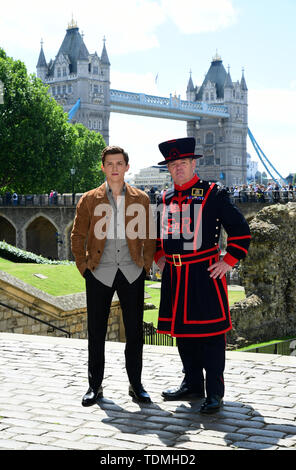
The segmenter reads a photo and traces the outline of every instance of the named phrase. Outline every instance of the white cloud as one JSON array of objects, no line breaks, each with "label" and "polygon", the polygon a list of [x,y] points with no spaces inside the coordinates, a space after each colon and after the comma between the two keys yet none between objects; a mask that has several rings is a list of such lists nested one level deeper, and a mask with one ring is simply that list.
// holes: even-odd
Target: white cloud
[{"label": "white cloud", "polygon": [[26,55],[37,48],[42,37],[45,42],[45,47],[48,58],[54,58],[72,14],[77,21],[80,31],[86,32],[86,42],[90,51],[101,51],[103,35],[107,38],[108,51],[111,56],[158,47],[157,28],[170,20],[174,22],[182,33],[198,33],[208,31],[214,31],[230,26],[236,19],[236,13],[232,5],[232,0],[127,0],[123,2],[116,0],[108,0],[108,2],[95,2],[88,0],[72,0],[71,3],[58,0],[53,0],[46,5],[38,0],[27,0],[23,2],[16,0],[1,3],[0,30],[0,45],[17,57]]},{"label": "white cloud", "polygon": [[159,90],[157,86],[156,76],[150,72],[145,74],[127,73],[121,72],[117,70],[114,70],[111,68],[110,76],[111,86],[112,89],[116,89],[138,93],[143,92],[147,94],[150,94],[159,96]]},{"label": "white cloud", "polygon": [[214,32],[228,27],[235,23],[237,19],[237,12],[234,8],[231,0],[161,0],[161,4],[168,17],[176,24],[181,32],[186,34],[210,32]]},{"label": "white cloud", "polygon": [[108,49],[112,55],[147,49],[158,46],[158,41],[155,32],[158,25],[162,24],[165,18],[163,11],[157,1],[149,0],[128,0],[124,2],[116,0],[109,0],[105,3],[100,2],[73,0],[69,3],[57,0],[53,0],[45,7],[44,3],[34,0],[27,0],[23,2],[12,0],[1,5],[0,28],[0,43],[3,48],[8,43],[10,47],[26,50],[34,50],[43,36],[47,51],[53,59],[56,53],[72,15],[77,22],[80,30],[86,32],[86,40],[90,52],[97,50],[101,53],[102,39],[105,34],[108,41]]},{"label": "white cloud", "polygon": [[[296,153],[295,146],[296,124],[294,111],[296,106],[296,90],[290,89],[266,89],[262,90],[249,90],[249,127],[254,136],[264,153],[278,171],[285,177],[290,172],[296,172]],[[248,147],[253,157],[256,154],[249,140]]]}]

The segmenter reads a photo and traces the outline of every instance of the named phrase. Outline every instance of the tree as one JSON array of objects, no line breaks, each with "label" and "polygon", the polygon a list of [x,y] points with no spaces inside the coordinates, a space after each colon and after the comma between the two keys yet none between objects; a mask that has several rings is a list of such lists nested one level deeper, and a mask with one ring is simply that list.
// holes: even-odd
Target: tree
[{"label": "tree", "polygon": [[[104,175],[101,169],[101,154],[103,149],[106,145],[102,135],[88,129],[83,125],[79,123],[72,125],[75,132],[75,143],[71,168],[75,168],[74,183],[74,191],[77,193],[82,193],[98,186],[104,181]],[[68,180],[68,185],[65,179],[64,187],[67,188],[67,192],[71,191],[69,184],[69,177]],[[70,169],[68,174],[70,176]]]},{"label": "tree", "polygon": [[4,85],[4,104],[0,104],[0,189],[14,190],[20,193],[30,193],[47,192],[53,187],[57,188],[61,183],[64,173],[70,168],[72,155],[76,140],[74,128],[67,121],[67,115],[60,106],[51,98],[41,80],[33,75],[28,76],[25,65],[20,61],[16,61],[6,56],[4,50],[0,48],[0,79]]}]

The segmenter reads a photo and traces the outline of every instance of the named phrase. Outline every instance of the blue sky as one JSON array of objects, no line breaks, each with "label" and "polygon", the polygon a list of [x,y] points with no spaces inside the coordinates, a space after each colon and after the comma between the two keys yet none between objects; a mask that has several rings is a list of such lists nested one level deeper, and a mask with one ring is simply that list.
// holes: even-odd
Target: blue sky
[{"label": "blue sky", "polygon": [[[0,44],[10,56],[25,62],[29,72],[35,72],[42,37],[47,61],[56,55],[64,36],[67,25],[73,15],[84,34],[84,39],[89,51],[101,53],[103,35],[107,40],[106,44],[111,66],[111,87],[123,90],[144,92],[161,96],[168,96],[175,93],[184,99],[190,68],[194,85],[200,85],[217,50],[226,69],[229,64],[232,80],[240,80],[243,67],[249,92],[249,126],[262,149],[283,176],[296,171],[296,156],[294,140],[296,133],[296,63],[295,59],[296,31],[296,0],[290,0],[159,0],[109,0],[107,5],[87,0],[58,1],[54,0],[47,4],[32,0],[24,2],[11,0],[1,5],[0,26]],[[186,136],[186,123],[168,120],[112,114],[110,121],[110,143],[121,145],[130,153],[132,173],[159,161],[158,143],[164,140]],[[248,139],[248,149],[253,159],[257,159],[255,152]],[[157,84],[154,79],[158,73]]]}]

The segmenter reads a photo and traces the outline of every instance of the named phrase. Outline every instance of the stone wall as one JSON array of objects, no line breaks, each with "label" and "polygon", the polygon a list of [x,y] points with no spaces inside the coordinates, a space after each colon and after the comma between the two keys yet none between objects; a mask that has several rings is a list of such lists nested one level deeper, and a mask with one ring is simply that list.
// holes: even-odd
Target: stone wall
[{"label": "stone wall", "polygon": [[[87,325],[86,302],[85,293],[74,294],[57,297],[48,294],[27,284],[12,276],[0,270],[0,331],[3,332],[55,336],[66,336],[66,334],[48,325],[10,309],[13,308],[49,323],[70,333],[72,338],[87,338]],[[113,341],[124,341],[124,329],[120,304],[115,294],[111,307],[108,324],[106,339]]]},{"label": "stone wall", "polygon": [[239,271],[241,280],[246,292],[246,299],[233,305],[230,309],[234,328],[228,335],[228,343],[240,346],[250,343],[259,342],[287,336],[296,336],[296,247],[295,243],[296,227],[296,203],[291,202],[287,204],[278,204],[266,207],[256,214],[250,223],[252,238],[248,256],[240,265]]},{"label": "stone wall", "polygon": [[71,250],[70,236],[75,215],[76,206],[66,206],[51,206],[0,206],[0,240],[13,241],[16,247],[48,257],[73,260],[73,256]]}]

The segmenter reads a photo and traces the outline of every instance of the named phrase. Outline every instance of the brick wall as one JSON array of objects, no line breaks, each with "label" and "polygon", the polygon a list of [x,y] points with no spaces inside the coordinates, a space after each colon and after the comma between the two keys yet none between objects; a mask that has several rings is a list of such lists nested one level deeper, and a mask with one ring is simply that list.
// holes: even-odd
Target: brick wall
[{"label": "brick wall", "polygon": [[[36,319],[42,320],[69,332],[73,338],[87,338],[87,318],[85,297],[85,293],[56,297],[49,295],[3,272],[0,272],[0,302],[10,307],[8,308],[0,304],[0,331],[3,332],[49,336],[67,336],[63,332],[55,329],[51,326],[40,322]],[[124,341],[124,331],[122,319],[122,312],[118,299],[114,298],[111,307],[108,324],[106,339],[112,341]],[[11,309],[13,308],[37,318],[33,319]]]}]

